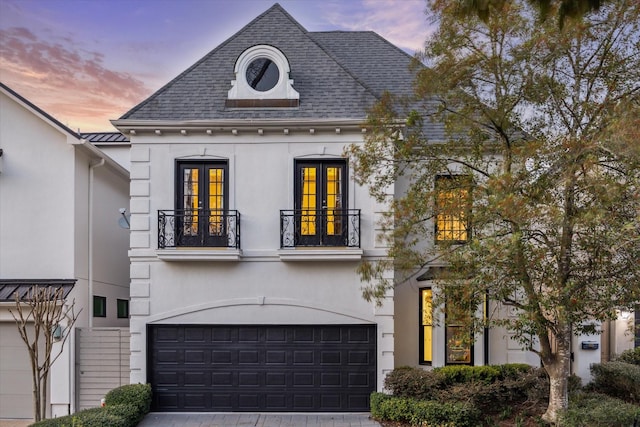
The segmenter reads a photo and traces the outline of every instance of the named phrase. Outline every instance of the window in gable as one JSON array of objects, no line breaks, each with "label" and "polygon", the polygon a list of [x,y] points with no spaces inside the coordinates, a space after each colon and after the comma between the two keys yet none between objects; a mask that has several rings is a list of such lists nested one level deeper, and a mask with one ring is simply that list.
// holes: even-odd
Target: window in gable
[{"label": "window in gable", "polygon": [[298,107],[300,95],[293,87],[293,80],[289,78],[290,68],[289,62],[283,52],[273,46],[265,45],[256,45],[242,52],[236,61],[234,69],[235,78],[231,83],[231,88],[228,93],[225,105],[229,108]]},{"label": "window in gable", "polygon": [[270,58],[259,57],[261,58],[254,59],[248,66],[245,74],[247,82],[250,87],[260,92],[264,92],[273,89],[279,81],[280,73],[277,65]]}]

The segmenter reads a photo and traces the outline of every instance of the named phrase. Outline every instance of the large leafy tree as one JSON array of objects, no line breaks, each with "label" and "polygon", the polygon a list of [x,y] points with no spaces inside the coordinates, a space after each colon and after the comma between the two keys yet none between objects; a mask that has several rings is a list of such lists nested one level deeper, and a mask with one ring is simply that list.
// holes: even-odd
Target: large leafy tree
[{"label": "large leafy tree", "polygon": [[[569,19],[580,19],[589,12],[598,10],[604,4],[612,0],[527,0],[530,4],[536,7],[540,18],[546,19],[553,15],[557,18],[557,23],[561,29],[564,25],[565,21]],[[486,21],[492,11],[498,10],[504,6],[504,3],[511,0],[457,0],[458,13],[463,16],[475,15]]]},{"label": "large leafy tree", "polygon": [[[435,265],[449,265],[448,274],[439,283],[444,295],[454,295],[460,309],[478,314],[467,318],[477,328],[494,325],[506,328],[528,349],[538,354],[550,379],[550,400],[544,419],[555,424],[562,409],[566,408],[572,334],[597,331],[600,322],[615,318],[617,309],[631,309],[640,299],[640,4],[633,0],[611,2],[560,29],[555,22],[540,22],[536,8],[527,0],[503,2],[483,20],[472,16],[460,19],[457,1],[433,0],[428,4],[438,28],[427,41],[422,65],[418,65],[414,99],[398,99],[388,94],[371,110],[368,123],[371,128],[363,146],[350,146],[349,153],[357,180],[381,200],[387,200],[390,185],[406,189],[392,201],[392,212],[385,219],[389,237],[389,259],[360,265],[366,299],[381,299],[390,287]],[[471,225],[466,244],[452,239],[432,245],[437,214]],[[443,194],[468,194],[460,203],[438,203],[444,189],[434,185],[434,176],[468,176],[447,181],[451,187]],[[446,138],[430,141],[425,131],[436,123],[444,123]],[[487,296],[497,309],[486,313],[476,309]],[[401,272],[389,280],[389,269]]]}]

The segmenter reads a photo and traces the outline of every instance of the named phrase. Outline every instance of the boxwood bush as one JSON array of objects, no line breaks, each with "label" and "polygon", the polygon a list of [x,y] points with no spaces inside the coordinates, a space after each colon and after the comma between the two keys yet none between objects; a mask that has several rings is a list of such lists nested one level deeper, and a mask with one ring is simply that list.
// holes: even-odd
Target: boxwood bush
[{"label": "boxwood bush", "polygon": [[393,395],[401,397],[407,397],[419,399],[432,399],[436,395],[437,391],[444,386],[445,378],[442,374],[433,371],[409,367],[399,367],[390,372],[386,377],[384,381],[384,385],[386,390],[390,391]]},{"label": "boxwood bush", "polygon": [[105,402],[107,407],[112,406],[125,404],[130,405],[134,405],[140,417],[139,421],[150,411],[152,398],[151,384],[129,384],[114,389],[108,392],[105,397]]},{"label": "boxwood bush", "polygon": [[640,347],[636,347],[635,349],[625,350],[627,351],[622,352],[616,360],[622,362],[640,366]]},{"label": "boxwood bush", "polygon": [[371,414],[374,419],[407,423],[419,426],[433,426],[472,427],[478,425],[481,413],[470,405],[461,403],[442,403],[434,401],[413,399],[409,398],[392,396],[376,392],[371,395]]},{"label": "boxwood bush", "polygon": [[486,384],[490,384],[505,379],[515,379],[524,373],[531,372],[533,368],[529,365],[525,364],[507,364],[503,365],[472,366],[462,365],[452,365],[436,368],[433,371],[443,375],[447,384],[479,382]]},{"label": "boxwood bush", "polygon": [[640,421],[640,406],[625,402],[621,400],[605,395],[594,393],[578,393],[572,397],[569,405],[569,409],[561,416],[561,425],[567,427],[629,427]]},{"label": "boxwood bush", "polygon": [[640,403],[640,366],[628,363],[617,361],[591,365],[591,372],[593,376],[593,381],[589,385],[589,389],[601,393],[633,403]]},{"label": "boxwood bush", "polygon": [[151,386],[147,384],[134,384],[119,387],[110,391],[105,397],[105,407],[99,407],[83,410],[72,415],[44,420],[33,424],[29,427],[135,427],[150,410],[151,400]]}]

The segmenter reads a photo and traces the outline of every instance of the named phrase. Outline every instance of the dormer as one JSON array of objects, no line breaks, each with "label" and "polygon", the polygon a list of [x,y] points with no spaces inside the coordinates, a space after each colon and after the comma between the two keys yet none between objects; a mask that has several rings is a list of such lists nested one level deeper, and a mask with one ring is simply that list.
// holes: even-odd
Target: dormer
[{"label": "dormer", "polygon": [[293,80],[289,78],[290,68],[287,58],[279,49],[269,45],[256,45],[244,51],[238,58],[234,66],[235,79],[231,81],[231,85],[226,102],[226,107],[231,108],[291,107],[299,107],[299,94],[293,87]]}]

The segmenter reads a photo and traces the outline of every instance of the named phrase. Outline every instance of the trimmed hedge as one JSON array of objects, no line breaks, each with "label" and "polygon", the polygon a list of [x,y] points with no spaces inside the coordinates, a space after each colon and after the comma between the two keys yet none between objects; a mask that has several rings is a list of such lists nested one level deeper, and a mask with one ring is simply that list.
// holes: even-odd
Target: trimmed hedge
[{"label": "trimmed hedge", "polygon": [[418,400],[409,398],[392,396],[381,393],[373,392],[370,399],[371,414],[374,419],[408,423],[421,426],[474,427],[480,422],[480,412],[468,404],[456,403],[443,403],[425,400]]},{"label": "trimmed hedge", "polygon": [[624,402],[621,400],[605,395],[594,393],[582,393],[577,395],[569,402],[569,409],[561,415],[561,425],[565,427],[628,427],[634,425],[635,422],[640,421],[640,406]]},{"label": "trimmed hedge", "polygon": [[640,366],[618,361],[614,361],[601,364],[592,364],[591,371],[594,380],[589,384],[589,388],[596,392],[601,393],[633,403],[640,403]]},{"label": "trimmed hedge", "polygon": [[129,384],[114,389],[108,392],[105,397],[105,401],[106,407],[121,405],[133,405],[139,417],[136,425],[146,414],[150,412],[152,397],[151,384]]},{"label": "trimmed hedge", "polygon": [[29,427],[135,427],[150,410],[152,394],[150,384],[133,384],[119,387],[110,391],[105,397],[106,406],[87,409],[72,415],[44,420],[33,424]]},{"label": "trimmed hedge", "polygon": [[627,363],[635,365],[640,366],[640,347],[636,347],[635,349],[626,350],[620,354],[616,361]]},{"label": "trimmed hedge", "polygon": [[385,388],[391,392],[394,396],[422,399],[432,399],[436,395],[437,391],[443,387],[445,380],[444,376],[432,370],[425,370],[417,368],[407,367],[399,367],[390,372],[385,378],[384,383]]},{"label": "trimmed hedge", "polygon": [[447,384],[451,384],[478,382],[489,384],[502,380],[509,379],[516,379],[521,375],[532,371],[533,369],[530,365],[524,364],[506,364],[502,365],[473,366],[461,365],[452,365],[436,368],[433,371],[443,375]]}]

